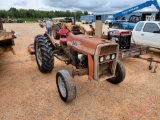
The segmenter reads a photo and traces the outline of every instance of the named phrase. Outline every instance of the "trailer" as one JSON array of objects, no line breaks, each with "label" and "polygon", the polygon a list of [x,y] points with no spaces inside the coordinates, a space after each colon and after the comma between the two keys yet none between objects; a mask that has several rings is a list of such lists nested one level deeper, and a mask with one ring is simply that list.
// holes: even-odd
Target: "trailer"
[{"label": "trailer", "polygon": [[119,59],[121,59],[129,57],[133,57],[143,55],[148,53],[149,47],[147,46],[141,45],[137,45],[133,43],[131,43],[131,45],[130,49],[120,49],[119,54]]},{"label": "trailer", "polygon": [[154,71],[151,73],[156,73],[157,67],[158,67],[158,63],[160,63],[160,61],[158,60],[154,60],[153,53],[154,52],[151,52],[151,56],[149,58],[145,58],[140,55],[143,55],[149,53],[149,51],[160,52],[159,50],[150,50],[152,49],[148,46],[137,44],[133,41],[134,42],[131,42],[132,38],[131,37],[131,31],[125,30],[120,30],[112,29],[112,30],[108,32],[108,37],[106,37],[110,40],[115,42],[119,44],[119,53],[118,57],[120,60],[126,58],[131,57],[135,57],[140,59],[145,60],[149,62],[149,67],[148,65],[149,70],[152,70],[153,66],[152,65],[153,62],[157,63],[155,65]]}]

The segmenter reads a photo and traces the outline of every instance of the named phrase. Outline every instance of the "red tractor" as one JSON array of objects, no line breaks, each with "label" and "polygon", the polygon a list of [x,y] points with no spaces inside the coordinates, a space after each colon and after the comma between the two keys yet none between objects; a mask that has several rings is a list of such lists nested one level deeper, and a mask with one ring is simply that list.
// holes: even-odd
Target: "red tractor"
[{"label": "red tractor", "polygon": [[123,81],[125,77],[125,70],[122,64],[118,59],[119,46],[118,44],[111,41],[106,40],[83,34],[77,28],[78,26],[73,25],[71,29],[72,29],[72,32],[68,32],[67,30],[63,30],[58,34],[62,35],[61,32],[62,34],[67,37],[64,39],[60,39],[59,44],[55,43],[55,41],[48,36],[48,34],[41,35],[37,35],[34,42],[35,54],[38,67],[41,72],[45,72],[46,73],[51,72],[54,67],[54,57],[58,58],[59,60],[64,61],[67,65],[72,64],[74,67],[73,71],[69,72],[68,70],[64,69],[57,72],[56,77],[56,82],[59,94],[61,98],[64,102],[70,102],[74,100],[76,96],[76,88],[75,83],[74,76],[79,75],[77,76],[88,75],[88,80],[94,80],[99,81],[106,80],[114,84],[117,84]]}]

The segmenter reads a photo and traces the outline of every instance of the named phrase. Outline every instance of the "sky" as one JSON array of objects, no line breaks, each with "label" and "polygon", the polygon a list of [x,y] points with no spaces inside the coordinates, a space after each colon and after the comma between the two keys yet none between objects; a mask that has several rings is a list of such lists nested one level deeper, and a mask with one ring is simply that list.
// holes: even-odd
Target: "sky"
[{"label": "sky", "polygon": [[[109,0],[0,0],[1,7],[0,8],[2,10],[8,10],[12,7],[16,8],[17,9],[32,9],[39,10],[52,11],[50,10],[56,11],[54,10],[60,11],[58,10],[64,11],[68,10],[73,11],[79,10],[83,11],[87,11],[90,13],[96,13],[94,14],[101,13],[106,13],[114,11],[120,11],[125,9],[142,3],[146,1],[146,0]],[[154,6],[151,6],[141,10],[145,11],[152,10],[154,11],[157,11]],[[160,0],[157,0],[159,4],[160,7]]]}]

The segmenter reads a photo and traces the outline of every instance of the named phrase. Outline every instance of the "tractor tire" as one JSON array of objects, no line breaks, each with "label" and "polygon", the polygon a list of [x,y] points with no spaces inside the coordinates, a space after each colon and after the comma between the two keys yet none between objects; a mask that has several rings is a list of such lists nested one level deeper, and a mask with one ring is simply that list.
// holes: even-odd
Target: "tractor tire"
[{"label": "tractor tire", "polygon": [[74,78],[72,76],[68,71],[64,69],[65,70],[62,70],[58,72],[57,71],[56,78],[56,82],[58,91],[60,96],[63,101],[67,103],[71,102],[75,99],[76,95],[76,87]]},{"label": "tractor tire", "polygon": [[51,46],[51,44],[48,39],[48,38],[42,35],[37,35],[35,38],[34,44],[35,52],[36,59],[38,67],[41,72],[46,73],[51,72],[54,67],[54,57],[53,50]]},{"label": "tractor tire", "polygon": [[60,37],[58,33],[57,33],[60,29],[60,28],[57,24],[53,24],[53,28],[52,31],[54,39],[58,39],[56,40],[60,39]]},{"label": "tractor tire", "polygon": [[113,84],[117,84],[123,81],[125,77],[126,74],[125,69],[121,62],[118,60],[117,62],[115,74],[115,77],[108,79],[109,82]]},{"label": "tractor tire", "polygon": [[117,29],[121,29],[121,26],[118,24],[114,24],[113,23],[112,28]]}]

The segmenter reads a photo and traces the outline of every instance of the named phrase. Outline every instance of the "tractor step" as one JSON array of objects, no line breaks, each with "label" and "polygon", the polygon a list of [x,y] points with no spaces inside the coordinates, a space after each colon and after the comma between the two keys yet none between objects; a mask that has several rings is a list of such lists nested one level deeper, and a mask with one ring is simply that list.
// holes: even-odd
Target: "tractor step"
[{"label": "tractor step", "polygon": [[69,59],[65,57],[60,55],[54,54],[54,56],[58,59],[62,61],[69,61]]}]

